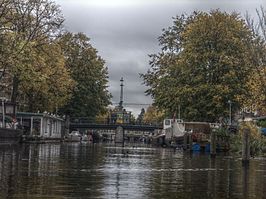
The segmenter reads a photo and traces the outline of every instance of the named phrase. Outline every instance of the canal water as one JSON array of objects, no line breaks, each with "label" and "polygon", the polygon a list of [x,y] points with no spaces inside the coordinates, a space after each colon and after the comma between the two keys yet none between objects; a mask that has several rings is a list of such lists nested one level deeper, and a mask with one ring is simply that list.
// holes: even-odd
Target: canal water
[{"label": "canal water", "polygon": [[126,145],[124,148],[110,144],[62,143],[64,144],[56,144],[24,145],[13,147],[0,147],[0,198],[54,198],[58,199],[79,198],[102,198],[110,199],[114,198],[139,199],[170,199],[174,198],[183,199],[193,198],[198,199],[220,199],[224,198],[237,199],[241,199],[254,198],[259,199],[266,198],[266,159],[262,158],[256,158],[251,160],[248,167],[243,167],[240,158],[223,155],[219,155],[214,159],[209,159],[209,154],[199,153],[189,153],[172,149],[156,148],[146,145]]}]

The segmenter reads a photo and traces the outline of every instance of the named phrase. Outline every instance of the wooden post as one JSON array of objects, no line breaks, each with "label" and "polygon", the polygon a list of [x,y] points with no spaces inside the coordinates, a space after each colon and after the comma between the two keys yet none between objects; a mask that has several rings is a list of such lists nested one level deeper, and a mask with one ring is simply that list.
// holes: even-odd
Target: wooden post
[{"label": "wooden post", "polygon": [[244,164],[248,164],[249,163],[250,155],[250,130],[246,128],[243,131],[243,138],[242,153],[242,161]]},{"label": "wooden post", "polygon": [[187,143],[188,137],[188,133],[186,133],[185,132],[184,136],[183,140],[184,138],[183,143],[183,149],[186,150],[187,150],[188,145],[187,147],[188,144]]},{"label": "wooden post", "polygon": [[210,154],[212,158],[215,158],[216,154],[216,130],[214,129],[212,129],[211,133],[211,137],[210,150]]},{"label": "wooden post", "polygon": [[191,152],[192,150],[193,142],[192,137],[192,133],[189,133],[189,148]]}]

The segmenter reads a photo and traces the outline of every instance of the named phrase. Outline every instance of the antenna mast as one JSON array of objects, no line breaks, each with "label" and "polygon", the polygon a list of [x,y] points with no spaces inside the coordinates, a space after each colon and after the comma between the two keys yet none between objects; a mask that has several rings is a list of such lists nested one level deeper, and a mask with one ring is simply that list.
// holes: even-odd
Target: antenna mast
[{"label": "antenna mast", "polygon": [[120,82],[121,82],[120,87],[121,87],[120,96],[119,108],[122,110],[123,108],[123,85],[124,87],[123,81],[124,83],[123,77],[121,77]]}]

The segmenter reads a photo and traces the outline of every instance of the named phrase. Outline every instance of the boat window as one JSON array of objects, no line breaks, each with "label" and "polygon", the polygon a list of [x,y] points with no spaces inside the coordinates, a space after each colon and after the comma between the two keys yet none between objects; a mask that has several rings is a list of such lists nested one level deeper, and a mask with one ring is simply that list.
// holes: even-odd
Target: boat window
[{"label": "boat window", "polygon": [[165,120],[165,125],[170,125],[170,120]]}]

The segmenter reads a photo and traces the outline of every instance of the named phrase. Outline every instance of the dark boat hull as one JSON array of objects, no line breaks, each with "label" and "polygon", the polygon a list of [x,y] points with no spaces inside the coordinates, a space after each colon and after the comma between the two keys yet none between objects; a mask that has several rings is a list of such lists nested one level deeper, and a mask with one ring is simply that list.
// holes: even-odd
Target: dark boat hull
[{"label": "dark boat hull", "polygon": [[20,142],[22,137],[22,130],[16,129],[0,128],[0,145],[12,144],[16,144]]}]

